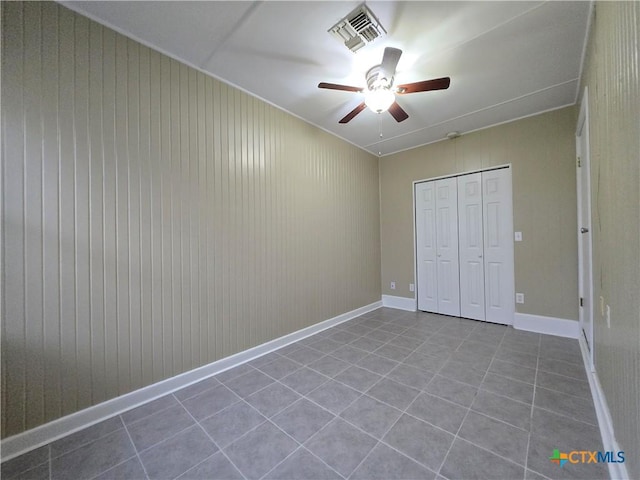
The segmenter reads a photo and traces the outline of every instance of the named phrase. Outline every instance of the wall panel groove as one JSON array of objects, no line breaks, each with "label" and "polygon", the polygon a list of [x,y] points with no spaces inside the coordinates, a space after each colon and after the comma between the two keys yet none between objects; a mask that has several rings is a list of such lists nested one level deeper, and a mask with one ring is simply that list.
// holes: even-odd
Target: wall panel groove
[{"label": "wall panel groove", "polygon": [[636,2],[598,2],[595,6],[581,87],[588,87],[590,154],[591,167],[594,299],[602,297],[611,310],[610,328],[598,309],[594,312],[594,356],[597,373],[611,413],[617,439],[621,449],[627,452],[625,464],[631,478],[640,478],[640,460],[637,454],[640,443],[640,305],[637,300],[637,293],[640,289],[640,193],[640,4]]},{"label": "wall panel groove", "polygon": [[380,267],[378,159],[261,101],[160,54],[52,2],[11,2],[2,4],[2,437],[7,437],[68,414],[378,300],[380,296]]}]

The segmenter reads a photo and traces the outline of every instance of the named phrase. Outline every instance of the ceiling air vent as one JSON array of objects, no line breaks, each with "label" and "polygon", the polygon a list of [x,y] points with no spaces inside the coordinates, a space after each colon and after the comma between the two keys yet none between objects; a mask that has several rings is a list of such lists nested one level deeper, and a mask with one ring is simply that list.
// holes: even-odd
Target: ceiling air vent
[{"label": "ceiling air vent", "polygon": [[382,26],[379,21],[367,6],[362,4],[334,25],[329,31],[333,36],[345,44],[348,49],[354,52],[377,38],[386,34],[386,30]]}]

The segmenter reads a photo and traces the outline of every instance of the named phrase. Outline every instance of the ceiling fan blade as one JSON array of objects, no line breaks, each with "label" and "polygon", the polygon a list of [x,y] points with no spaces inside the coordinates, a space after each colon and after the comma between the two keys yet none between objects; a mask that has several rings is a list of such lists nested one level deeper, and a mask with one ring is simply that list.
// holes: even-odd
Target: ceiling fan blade
[{"label": "ceiling fan blade", "polygon": [[407,119],[409,116],[403,108],[396,102],[395,102],[389,107],[388,111],[394,118],[397,122],[401,122]]},{"label": "ceiling fan blade", "polygon": [[395,75],[395,71],[400,58],[402,54],[402,50],[395,48],[391,47],[387,47],[384,51],[381,67],[386,76],[389,80]]},{"label": "ceiling fan blade", "polygon": [[322,82],[318,84],[318,88],[327,89],[340,90],[354,92],[362,92],[364,88],[362,88],[351,86],[337,84]]},{"label": "ceiling fan blade", "polygon": [[366,106],[364,102],[360,104],[354,109],[339,121],[340,124],[345,124],[349,122],[351,120],[363,110],[367,107]]},{"label": "ceiling fan blade", "polygon": [[406,84],[400,85],[397,86],[397,94],[405,94],[421,92],[435,90],[447,89],[450,84],[450,78],[448,77],[441,78]]}]

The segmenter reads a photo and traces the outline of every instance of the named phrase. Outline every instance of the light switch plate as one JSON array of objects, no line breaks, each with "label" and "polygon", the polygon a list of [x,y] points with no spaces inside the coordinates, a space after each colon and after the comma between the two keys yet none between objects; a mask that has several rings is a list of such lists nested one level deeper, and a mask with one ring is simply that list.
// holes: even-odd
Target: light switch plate
[{"label": "light switch plate", "polygon": [[522,240],[522,232],[517,231],[514,235],[516,243],[517,242],[521,242]]}]

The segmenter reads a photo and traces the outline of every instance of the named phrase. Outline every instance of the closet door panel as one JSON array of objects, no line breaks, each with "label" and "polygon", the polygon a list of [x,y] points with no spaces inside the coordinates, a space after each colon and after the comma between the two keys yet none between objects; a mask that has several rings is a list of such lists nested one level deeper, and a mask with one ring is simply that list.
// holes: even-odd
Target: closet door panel
[{"label": "closet door panel", "polygon": [[438,301],[436,251],[436,216],[435,183],[434,181],[415,184],[416,218],[417,277],[417,287],[418,309],[423,311],[438,312]]},{"label": "closet door panel", "polygon": [[484,248],[485,270],[485,309],[487,321],[505,324],[512,324],[514,311],[513,244],[513,232],[511,182],[511,173],[509,168],[482,172],[483,207],[484,217]]},{"label": "closet door panel", "polygon": [[458,240],[458,214],[457,181],[455,177],[436,181],[436,222],[437,266],[438,312],[446,315],[460,316],[459,267]]},{"label": "closet door panel", "polygon": [[458,176],[459,242],[460,276],[460,308],[462,317],[480,320],[485,320],[485,291],[484,286],[485,280],[483,250],[483,215],[482,182],[481,173]]}]

